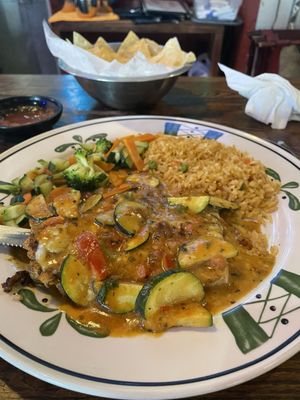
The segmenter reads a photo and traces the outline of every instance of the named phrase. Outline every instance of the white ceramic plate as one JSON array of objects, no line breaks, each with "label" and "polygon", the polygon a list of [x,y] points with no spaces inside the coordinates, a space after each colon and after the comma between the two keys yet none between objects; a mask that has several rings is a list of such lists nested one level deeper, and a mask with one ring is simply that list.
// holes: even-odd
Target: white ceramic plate
[{"label": "white ceramic plate", "polygon": [[[161,399],[186,397],[220,390],[243,382],[268,371],[295,354],[300,348],[299,334],[300,306],[300,279],[299,256],[300,218],[299,161],[281,148],[237,130],[213,124],[185,119],[154,116],[136,116],[100,119],[65,127],[34,137],[1,155],[0,180],[8,181],[34,166],[38,158],[51,159],[72,150],[65,144],[83,142],[94,135],[104,132],[112,138],[134,132],[163,132],[170,134],[200,135],[227,144],[233,144],[263,162],[275,179],[280,179],[282,186],[278,210],[267,229],[270,244],[279,244],[279,252],[273,273],[233,308],[214,317],[214,327],[207,329],[176,329],[157,337],[143,335],[131,338],[97,338],[81,335],[69,325],[64,316],[58,322],[57,311],[47,313],[30,309],[1,291],[0,296],[1,356],[17,367],[41,379],[63,387],[84,393],[115,398],[142,399]],[[14,271],[14,266],[7,260],[2,247],[0,278],[1,283]],[[52,336],[41,336],[39,328],[43,322],[53,317],[50,323],[59,325]],[[36,292],[39,301],[46,293]]]}]

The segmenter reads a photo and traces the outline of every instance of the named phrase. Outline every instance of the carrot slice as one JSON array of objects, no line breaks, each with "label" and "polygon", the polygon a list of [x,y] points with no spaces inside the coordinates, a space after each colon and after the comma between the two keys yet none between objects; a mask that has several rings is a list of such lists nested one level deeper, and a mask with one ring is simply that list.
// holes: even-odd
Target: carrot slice
[{"label": "carrot slice", "polygon": [[137,135],[135,138],[136,140],[141,141],[152,141],[158,138],[158,135],[150,134],[151,133],[147,133],[145,134]]},{"label": "carrot slice", "polygon": [[111,148],[110,149],[106,154],[105,152],[105,157],[107,158],[112,151],[118,146],[121,141],[120,137],[119,139],[118,137],[113,143]]},{"label": "carrot slice", "polygon": [[138,171],[142,171],[144,166],[144,163],[138,152],[138,151],[133,139],[131,138],[125,138],[123,141],[126,147],[130,157]]},{"label": "carrot slice", "polygon": [[24,204],[28,204],[32,197],[32,195],[29,191],[28,193],[25,193],[22,195],[24,200],[23,203]]},{"label": "carrot slice", "polygon": [[111,163],[108,163],[100,160],[98,161],[93,162],[100,167],[103,171],[108,172],[112,170],[114,168],[115,164]]},{"label": "carrot slice", "polygon": [[117,194],[122,193],[129,190],[131,187],[131,185],[124,183],[119,186],[115,188],[110,191],[103,194],[103,198],[105,199],[113,196]]}]

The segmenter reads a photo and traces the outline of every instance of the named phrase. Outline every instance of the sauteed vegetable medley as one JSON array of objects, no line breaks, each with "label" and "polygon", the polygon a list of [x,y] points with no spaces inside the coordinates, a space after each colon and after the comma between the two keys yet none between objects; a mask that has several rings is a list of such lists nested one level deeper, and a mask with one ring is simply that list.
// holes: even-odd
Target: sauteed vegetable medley
[{"label": "sauteed vegetable medley", "polygon": [[[159,176],[159,162],[147,159],[146,155],[153,143],[162,140],[162,135],[141,134],[118,138],[112,143],[105,136],[92,143],[82,144],[67,158],[59,158],[48,161],[39,160],[39,166],[10,182],[0,185],[0,191],[12,194],[11,204],[0,209],[1,224],[30,227],[31,234],[25,245],[29,261],[25,271],[35,284],[55,289],[60,297],[61,307],[68,315],[82,323],[117,336],[146,331],[160,332],[172,327],[208,327],[212,325],[214,313],[229,306],[262,280],[270,272],[275,260],[274,253],[266,251],[262,255],[251,252],[251,241],[242,233],[248,230],[259,232],[259,223],[253,220],[241,219],[235,214],[240,205],[223,198],[206,193],[192,192],[188,195],[170,193],[168,186]],[[173,171],[183,175],[189,173],[188,159]],[[3,286],[6,291],[10,290],[11,277]]]}]

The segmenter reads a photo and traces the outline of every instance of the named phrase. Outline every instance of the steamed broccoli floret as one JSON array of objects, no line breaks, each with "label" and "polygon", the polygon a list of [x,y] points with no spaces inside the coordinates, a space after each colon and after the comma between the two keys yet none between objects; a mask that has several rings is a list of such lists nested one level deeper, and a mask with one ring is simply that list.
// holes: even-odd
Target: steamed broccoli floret
[{"label": "steamed broccoli floret", "polygon": [[76,158],[77,162],[69,167],[62,172],[69,186],[82,191],[87,191],[94,190],[100,186],[103,186],[107,181],[108,177],[106,173],[101,169],[93,164],[92,160],[87,160],[86,153],[82,148],[77,150],[74,154]]},{"label": "steamed broccoli floret", "polygon": [[105,138],[100,138],[96,143],[96,148],[95,152],[98,153],[103,153],[103,154],[109,151],[112,145],[112,142]]}]

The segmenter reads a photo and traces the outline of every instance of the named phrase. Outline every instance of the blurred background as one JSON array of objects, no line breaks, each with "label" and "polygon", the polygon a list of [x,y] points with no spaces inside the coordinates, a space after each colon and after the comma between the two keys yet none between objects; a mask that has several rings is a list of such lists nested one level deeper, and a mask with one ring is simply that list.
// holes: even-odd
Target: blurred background
[{"label": "blurred background", "polygon": [[[274,72],[288,78],[300,76],[300,0],[204,0],[180,1],[170,0],[152,1],[148,0],[120,1],[114,0],[101,2],[101,6],[109,6],[120,21],[104,21],[93,22],[83,17],[82,21],[76,22],[64,21],[60,14],[62,9],[70,0],[0,0],[0,74],[53,74],[60,73],[55,60],[48,50],[42,29],[42,20],[56,16],[50,26],[62,38],[72,38],[72,32],[75,30],[93,42],[100,34],[108,41],[122,41],[131,26],[140,37],[147,37],[163,43],[172,36],[177,36],[183,49],[194,51],[198,58],[189,75],[207,76],[219,74],[216,63],[220,61],[240,71],[253,75],[264,72]],[[130,21],[130,25],[126,26],[126,21]],[[180,5],[184,10],[177,9]]]}]

